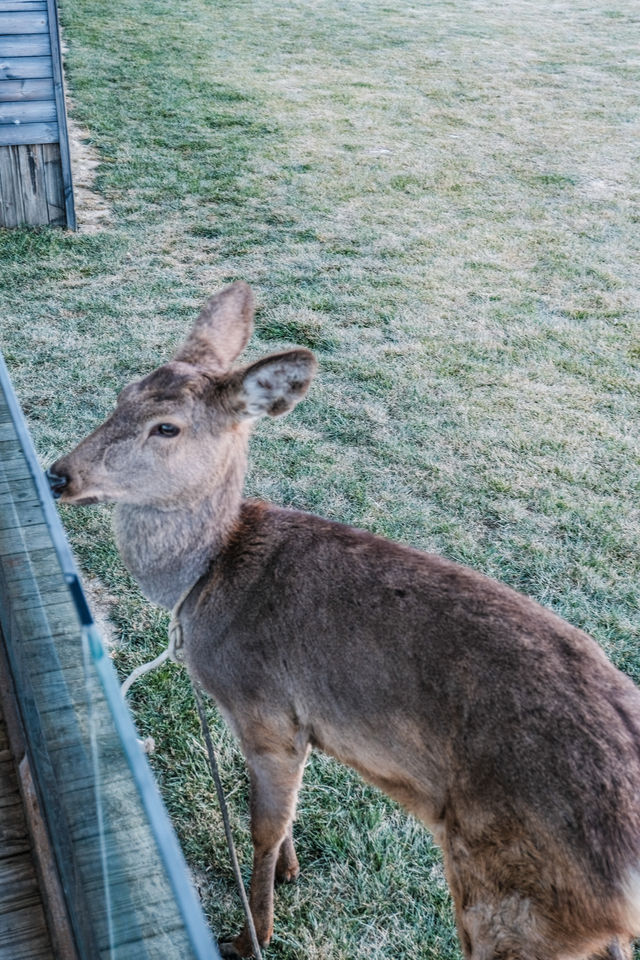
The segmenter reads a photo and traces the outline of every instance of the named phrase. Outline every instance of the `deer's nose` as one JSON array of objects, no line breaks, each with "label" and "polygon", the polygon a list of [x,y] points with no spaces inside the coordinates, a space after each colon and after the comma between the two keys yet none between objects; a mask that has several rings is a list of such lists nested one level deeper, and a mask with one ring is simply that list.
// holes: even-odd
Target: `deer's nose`
[{"label": "deer's nose", "polygon": [[69,483],[69,479],[67,476],[56,473],[50,468],[44,473],[47,479],[53,496],[56,500],[60,497],[63,490]]}]

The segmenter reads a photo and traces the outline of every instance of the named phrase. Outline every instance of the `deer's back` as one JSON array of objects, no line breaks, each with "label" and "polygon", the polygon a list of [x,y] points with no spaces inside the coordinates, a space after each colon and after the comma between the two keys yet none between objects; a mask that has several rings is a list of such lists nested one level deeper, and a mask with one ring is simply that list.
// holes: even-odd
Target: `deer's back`
[{"label": "deer's back", "polygon": [[271,716],[283,736],[308,736],[310,742],[350,764],[437,828],[464,821],[478,843],[489,842],[494,828],[536,831],[543,850],[546,836],[595,861],[602,874],[604,857],[614,878],[623,863],[640,866],[640,692],[607,659],[592,639],[529,599],[465,567],[311,515],[246,502],[234,535],[202,587],[185,604],[187,656],[191,667],[237,727],[241,718],[252,717],[256,725]]}]

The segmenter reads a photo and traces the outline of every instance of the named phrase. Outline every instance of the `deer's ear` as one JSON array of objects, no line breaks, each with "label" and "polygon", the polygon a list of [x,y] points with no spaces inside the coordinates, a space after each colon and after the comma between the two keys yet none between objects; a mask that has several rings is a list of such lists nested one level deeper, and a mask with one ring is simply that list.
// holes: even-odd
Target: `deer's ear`
[{"label": "deer's ear", "polygon": [[284,353],[268,356],[239,372],[234,376],[233,397],[232,401],[235,412],[241,417],[258,418],[264,415],[279,416],[288,412],[303,398],[307,391],[317,367],[317,363],[313,354],[301,347]]},{"label": "deer's ear", "polygon": [[255,306],[254,297],[250,287],[245,282],[236,282],[208,300],[204,306],[188,338],[175,355],[174,359],[220,373],[228,371],[234,361],[247,344],[253,328],[253,317]]}]

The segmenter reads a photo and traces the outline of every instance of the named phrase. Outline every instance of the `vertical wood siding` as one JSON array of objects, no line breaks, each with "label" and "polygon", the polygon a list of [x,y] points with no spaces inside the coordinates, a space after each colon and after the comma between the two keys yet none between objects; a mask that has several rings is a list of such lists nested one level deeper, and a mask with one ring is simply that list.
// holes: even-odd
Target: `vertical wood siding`
[{"label": "vertical wood siding", "polygon": [[75,226],[68,139],[55,0],[0,0],[0,227],[48,224]]},{"label": "vertical wood siding", "polygon": [[60,155],[59,144],[16,145],[0,148],[0,196],[2,204],[0,223],[6,227],[14,227],[23,224],[41,224],[64,225],[66,220],[64,190],[60,173]]}]

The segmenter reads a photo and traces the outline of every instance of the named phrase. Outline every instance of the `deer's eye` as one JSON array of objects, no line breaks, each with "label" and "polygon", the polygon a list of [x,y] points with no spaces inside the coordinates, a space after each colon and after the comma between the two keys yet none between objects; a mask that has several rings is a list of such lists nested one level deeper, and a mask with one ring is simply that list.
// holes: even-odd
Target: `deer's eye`
[{"label": "deer's eye", "polygon": [[177,436],[180,432],[180,428],[174,424],[166,423],[162,423],[155,426],[151,431],[151,435],[157,435],[169,438]]}]

